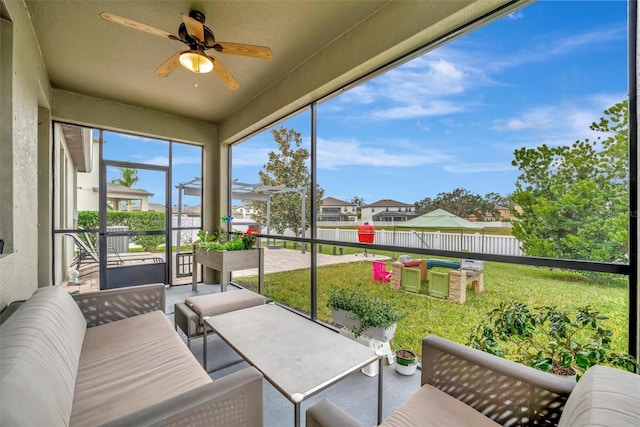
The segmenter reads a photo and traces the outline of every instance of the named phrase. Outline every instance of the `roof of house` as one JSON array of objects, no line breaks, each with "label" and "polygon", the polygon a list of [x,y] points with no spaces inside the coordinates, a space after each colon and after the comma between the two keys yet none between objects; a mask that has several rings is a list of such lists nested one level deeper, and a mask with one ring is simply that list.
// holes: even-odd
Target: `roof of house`
[{"label": "roof of house", "polygon": [[375,202],[364,206],[365,208],[374,207],[413,207],[413,205],[404,203],[389,199],[382,199],[380,200]]},{"label": "roof of house", "polygon": [[393,218],[391,219],[400,218],[405,218],[405,220],[409,220],[413,218],[415,218],[415,214],[412,212],[389,211],[383,211],[373,215],[373,219],[381,220],[385,218]]},{"label": "roof of house", "polygon": [[323,199],[322,198],[321,205],[324,206],[354,206],[354,204],[352,203],[341,200],[331,197],[327,197]]},{"label": "roof of house", "polygon": [[136,189],[117,184],[107,183],[107,193],[117,193],[133,195],[148,196],[152,196],[155,194],[143,189]]}]

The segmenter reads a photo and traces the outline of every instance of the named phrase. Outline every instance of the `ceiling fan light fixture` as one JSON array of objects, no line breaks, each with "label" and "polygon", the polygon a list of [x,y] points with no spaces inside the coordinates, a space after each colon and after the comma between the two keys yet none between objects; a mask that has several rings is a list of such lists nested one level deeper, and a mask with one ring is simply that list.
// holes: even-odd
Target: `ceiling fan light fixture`
[{"label": "ceiling fan light fixture", "polygon": [[214,65],[210,58],[199,52],[191,51],[180,53],[179,61],[182,66],[191,71],[195,73],[210,73],[213,69]]}]

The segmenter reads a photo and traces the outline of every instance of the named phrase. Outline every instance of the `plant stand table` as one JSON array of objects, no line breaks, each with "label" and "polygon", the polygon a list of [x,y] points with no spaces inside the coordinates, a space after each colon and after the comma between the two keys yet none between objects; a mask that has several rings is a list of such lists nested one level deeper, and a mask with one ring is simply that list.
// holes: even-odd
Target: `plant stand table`
[{"label": "plant stand table", "polygon": [[294,426],[299,427],[301,422],[300,403],[305,399],[316,394],[349,375],[362,369],[377,361],[379,365],[378,386],[378,425],[382,420],[382,400],[383,380],[382,357],[373,350],[289,310],[272,303],[205,318],[204,339],[209,328],[216,333],[246,361],[260,371],[269,382],[282,394],[294,404]]},{"label": "plant stand table", "polygon": [[258,293],[263,295],[264,287],[264,248],[259,248],[235,251],[205,250],[201,249],[194,246],[193,254],[193,263],[192,270],[193,274],[192,285],[192,290],[197,292],[197,264],[201,264],[204,266],[220,272],[221,292],[226,291],[232,271],[258,268]]}]

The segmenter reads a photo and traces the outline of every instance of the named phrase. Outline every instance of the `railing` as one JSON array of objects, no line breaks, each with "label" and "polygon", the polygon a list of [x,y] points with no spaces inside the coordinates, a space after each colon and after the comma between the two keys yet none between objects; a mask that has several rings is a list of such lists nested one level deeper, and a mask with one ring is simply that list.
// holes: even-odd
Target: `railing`
[{"label": "railing", "polygon": [[[521,256],[520,243],[514,236],[486,235],[479,233],[470,234],[458,233],[429,232],[403,229],[405,230],[375,230],[374,244],[456,251],[465,251],[501,255]],[[317,238],[323,240],[334,240],[340,242],[358,242],[357,228],[350,229],[334,228],[317,228]],[[184,230],[180,240],[184,243],[197,240],[196,230]],[[245,222],[240,220],[233,223],[233,228],[245,232],[249,223],[253,224],[253,220]],[[199,218],[189,218],[188,222],[183,218],[182,227],[194,226],[198,227],[200,223]],[[283,235],[291,237],[295,234],[287,230]],[[347,224],[352,226],[357,223],[351,222]],[[333,223],[334,227],[339,227],[338,223]],[[306,236],[311,235],[307,231]]]},{"label": "railing", "polygon": [[[523,256],[520,247],[520,242],[512,236],[485,235],[478,233],[471,234],[430,232],[412,230],[406,231],[375,230],[374,244],[409,247],[457,251],[465,251],[500,255]],[[332,240],[348,242],[358,242],[357,230],[334,228],[336,229],[317,229],[317,239],[326,240]]]}]

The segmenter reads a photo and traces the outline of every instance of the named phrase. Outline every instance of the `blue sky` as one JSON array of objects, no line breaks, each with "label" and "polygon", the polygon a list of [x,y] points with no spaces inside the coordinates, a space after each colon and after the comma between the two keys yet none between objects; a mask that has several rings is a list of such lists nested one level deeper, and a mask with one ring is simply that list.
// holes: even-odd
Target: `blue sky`
[{"label": "blue sky", "polygon": [[[526,146],[570,144],[577,139],[594,138],[588,124],[602,117],[602,111],[625,98],[627,93],[627,4],[622,1],[540,1],[407,63],[318,106],[318,180],[326,195],[347,201],[357,194],[368,203],[387,198],[410,203],[461,187],[478,194],[496,192],[504,195],[513,191],[518,172],[511,164],[514,150]],[[268,131],[234,148],[233,176],[242,182],[258,182],[258,172],[267,160],[267,152],[276,148]],[[281,124],[300,131],[308,145],[310,113],[306,112]]]},{"label": "blue sky", "polygon": [[[370,204],[383,198],[410,203],[461,187],[481,195],[493,192],[505,195],[513,191],[518,172],[511,164],[514,150],[526,146],[571,144],[574,140],[594,137],[588,124],[601,118],[603,110],[624,99],[627,94],[627,6],[625,1],[539,1],[318,105],[318,181],[327,196],[348,200],[357,195]],[[168,165],[168,143],[106,133],[105,158]],[[242,182],[257,183],[259,172],[276,146],[268,130],[233,148],[233,178]],[[190,180],[199,175],[200,159],[197,148],[174,143],[174,184]],[[151,201],[162,204],[163,184],[157,174],[141,173],[137,186],[157,194]],[[310,133],[310,113],[306,111],[281,124],[301,132],[308,148]],[[199,199],[187,198],[184,202],[189,205],[199,204]]]}]

